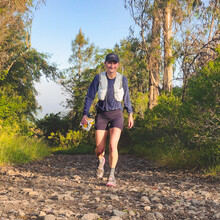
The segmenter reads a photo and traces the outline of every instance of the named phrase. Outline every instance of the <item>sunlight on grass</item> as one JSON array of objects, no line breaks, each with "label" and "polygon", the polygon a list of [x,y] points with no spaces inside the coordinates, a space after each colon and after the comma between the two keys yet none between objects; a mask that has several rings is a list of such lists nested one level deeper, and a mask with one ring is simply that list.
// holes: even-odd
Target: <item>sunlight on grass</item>
[{"label": "sunlight on grass", "polygon": [[209,176],[209,175],[213,177],[220,178],[220,165],[218,165],[214,167],[210,167],[208,170],[204,170],[205,175]]},{"label": "sunlight on grass", "polygon": [[0,135],[0,163],[3,164],[7,163],[12,164],[26,163],[35,160],[41,159],[45,157],[50,155],[50,150],[46,143],[39,139],[28,137],[23,136],[14,134],[15,133],[2,132]]},{"label": "sunlight on grass", "polygon": [[120,150],[120,153],[131,153],[156,163],[156,165],[164,167],[171,169],[202,169],[205,174],[208,175],[215,177],[220,177],[220,165],[213,166],[209,168],[206,168],[204,159],[203,158],[203,153],[202,149],[201,151],[197,149],[189,149],[176,146],[175,147],[167,146],[161,146],[147,147],[143,145],[139,144],[132,147],[133,148],[128,148]]},{"label": "sunlight on grass", "polygon": [[55,154],[71,154],[69,155],[74,154],[94,154],[94,146],[90,146],[85,144],[82,144],[80,145],[67,148],[57,147],[52,148],[52,153]]}]

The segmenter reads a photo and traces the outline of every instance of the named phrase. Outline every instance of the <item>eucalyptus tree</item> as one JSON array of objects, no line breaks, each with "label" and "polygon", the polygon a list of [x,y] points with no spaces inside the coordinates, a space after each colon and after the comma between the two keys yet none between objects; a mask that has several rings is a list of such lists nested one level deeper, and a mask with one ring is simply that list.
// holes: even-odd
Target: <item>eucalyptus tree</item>
[{"label": "eucalyptus tree", "polygon": [[172,11],[173,9],[173,5],[174,5],[172,0],[167,0],[162,4],[164,4],[163,11],[163,23],[164,49],[164,64],[163,83],[163,89],[166,91],[170,92],[173,86],[173,76],[172,49],[172,41],[171,43],[172,38],[173,20],[173,15]]},{"label": "eucalyptus tree", "polygon": [[[217,53],[215,49],[219,43],[219,0],[210,0],[209,2],[200,0],[182,0],[178,1],[168,0],[163,1],[157,0],[125,0],[125,7],[129,9],[132,17],[140,29],[140,33],[142,44],[142,48],[146,53],[148,63],[148,67],[150,75],[149,80],[149,107],[152,108],[156,103],[160,83],[163,85],[163,90],[170,91],[173,86],[173,73],[174,71],[173,64],[179,73],[177,78],[181,78],[183,81],[183,90],[184,92],[187,85],[189,77],[195,73],[196,69],[200,68],[210,60],[216,59]],[[163,76],[163,84],[158,80],[160,76]],[[162,52],[164,56],[161,56]]]},{"label": "eucalyptus tree", "polygon": [[146,68],[149,73],[149,108],[153,108],[157,103],[157,98],[159,94],[159,83],[160,73],[161,47],[160,42],[161,28],[161,24],[162,14],[161,5],[162,1],[158,0],[157,1],[145,0],[125,0],[125,7],[129,9],[132,17],[134,20],[136,25],[138,25],[140,29],[141,43],[141,48],[145,54],[145,59],[147,62]]},{"label": "eucalyptus tree", "polygon": [[[199,0],[195,1],[190,0],[184,1],[178,6],[182,8],[175,12],[182,15],[175,16],[179,18],[176,23],[176,31],[174,45],[175,56],[179,66],[180,66],[180,76],[183,80],[183,92],[182,99],[184,99],[188,81],[192,76],[197,74],[200,69],[207,64],[207,62],[215,60],[219,53],[216,50],[220,42],[219,21],[219,1],[214,0],[206,1]],[[182,14],[177,12],[182,11]]]}]

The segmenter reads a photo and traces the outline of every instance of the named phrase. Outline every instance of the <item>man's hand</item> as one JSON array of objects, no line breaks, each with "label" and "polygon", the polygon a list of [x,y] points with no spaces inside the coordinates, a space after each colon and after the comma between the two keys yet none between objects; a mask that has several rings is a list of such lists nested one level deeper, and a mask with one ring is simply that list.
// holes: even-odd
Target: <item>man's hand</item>
[{"label": "man's hand", "polygon": [[87,119],[87,115],[84,115],[82,119],[81,124],[87,124],[88,123]]},{"label": "man's hand", "polygon": [[131,112],[129,115],[128,123],[128,127],[129,129],[132,128],[134,124],[133,115]]}]

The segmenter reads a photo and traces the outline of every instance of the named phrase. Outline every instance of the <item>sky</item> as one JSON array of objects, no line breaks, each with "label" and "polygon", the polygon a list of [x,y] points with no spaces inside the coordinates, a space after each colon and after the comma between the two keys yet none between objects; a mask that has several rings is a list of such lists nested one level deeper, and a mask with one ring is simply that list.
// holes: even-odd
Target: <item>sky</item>
[{"label": "sky", "polygon": [[[70,67],[69,66],[68,60],[71,54],[71,43],[78,33],[80,28],[87,38],[89,38],[89,42],[94,44],[101,49],[111,49],[118,43],[129,35],[129,27],[135,25],[129,13],[129,11],[124,8],[124,0],[46,0],[46,5],[43,5],[35,12],[32,27],[32,47],[38,50],[38,52],[49,53],[51,56],[50,62],[56,63],[60,70]],[[42,112],[39,112],[38,117],[41,118],[50,113],[66,112],[67,110],[60,104],[65,101],[67,96],[63,94],[61,87],[55,83],[42,78],[41,83],[36,83],[36,88],[39,94],[37,98],[39,104],[42,108]]]}]

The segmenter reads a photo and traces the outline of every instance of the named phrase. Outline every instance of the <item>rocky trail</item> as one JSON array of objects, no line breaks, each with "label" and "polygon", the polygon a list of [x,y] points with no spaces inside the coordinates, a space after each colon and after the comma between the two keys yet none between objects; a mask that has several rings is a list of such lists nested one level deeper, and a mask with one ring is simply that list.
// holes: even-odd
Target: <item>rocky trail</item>
[{"label": "rocky trail", "polygon": [[41,161],[33,162],[28,164],[10,167],[0,167],[0,219],[41,219],[49,220],[74,219],[91,220],[95,219],[104,220],[137,219],[155,220],[170,219],[220,219],[220,185],[219,180],[208,178],[199,174],[182,171],[172,171],[155,167],[147,161],[133,156],[125,155],[120,155],[116,173],[117,183],[117,187],[107,187],[106,184],[109,171],[107,162],[105,166],[105,178],[97,180],[94,174],[96,165],[94,155],[54,155]]}]

